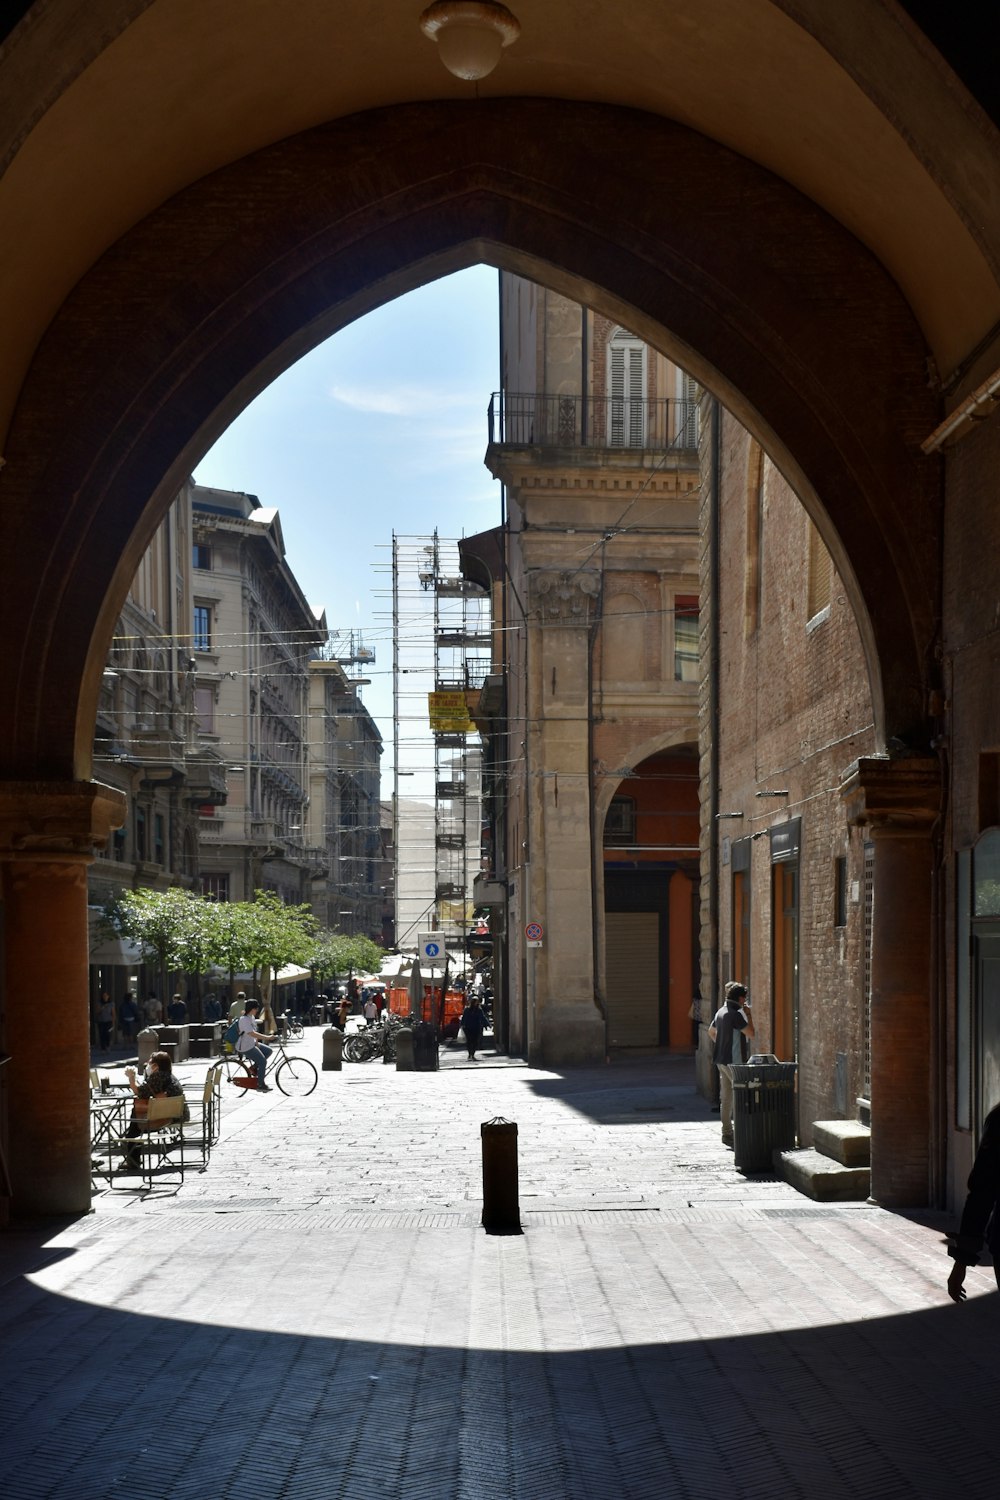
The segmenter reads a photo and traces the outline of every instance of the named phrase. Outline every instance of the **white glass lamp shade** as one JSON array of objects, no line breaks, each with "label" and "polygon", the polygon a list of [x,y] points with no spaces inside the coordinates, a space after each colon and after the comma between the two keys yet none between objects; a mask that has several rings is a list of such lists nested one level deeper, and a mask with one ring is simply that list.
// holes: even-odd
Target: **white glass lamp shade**
[{"label": "white glass lamp shade", "polygon": [[520,32],[520,24],[506,7],[490,0],[438,0],[424,11],[420,18],[420,26],[425,35],[436,41],[442,62],[454,76],[471,81],[477,81],[492,72],[499,61],[503,49],[516,39]]}]

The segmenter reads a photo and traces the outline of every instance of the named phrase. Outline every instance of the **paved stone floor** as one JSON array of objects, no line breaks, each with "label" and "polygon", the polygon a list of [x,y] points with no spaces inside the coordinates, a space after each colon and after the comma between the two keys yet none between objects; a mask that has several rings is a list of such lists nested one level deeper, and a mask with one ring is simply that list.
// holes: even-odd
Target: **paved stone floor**
[{"label": "paved stone floor", "polygon": [[[718,1121],[693,1091],[690,1059],[650,1058],[560,1076],[488,1056],[475,1065],[453,1051],[438,1074],[400,1074],[377,1063],[324,1074],[312,1097],[226,1096],[222,1137],[205,1172],[189,1174],[183,1188],[124,1186],[99,1194],[90,1217],[0,1235],[0,1332],[5,1386],[0,1415],[0,1489],[8,1500],[107,1497],[397,1497],[443,1500],[631,1500],[640,1497],[997,1497],[1000,1303],[990,1270],[972,1271],[967,1305],[948,1302],[941,1222],[920,1222],[864,1205],[816,1206],[773,1179],[743,1179],[719,1139]],[[522,1236],[492,1236],[481,1230],[480,1123],[498,1115],[518,1121]],[[319,1061],[317,1030],[302,1045]],[[182,1070],[193,1084],[202,1063]]]}]

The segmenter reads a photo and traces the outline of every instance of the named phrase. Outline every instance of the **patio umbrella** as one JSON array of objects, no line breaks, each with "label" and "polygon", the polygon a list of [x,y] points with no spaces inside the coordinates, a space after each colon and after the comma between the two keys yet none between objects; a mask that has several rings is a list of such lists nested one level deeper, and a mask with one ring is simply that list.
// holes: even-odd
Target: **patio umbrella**
[{"label": "patio umbrella", "polygon": [[418,956],[414,960],[410,974],[408,987],[411,1005],[411,1015],[419,1020],[423,1019],[423,980]]}]

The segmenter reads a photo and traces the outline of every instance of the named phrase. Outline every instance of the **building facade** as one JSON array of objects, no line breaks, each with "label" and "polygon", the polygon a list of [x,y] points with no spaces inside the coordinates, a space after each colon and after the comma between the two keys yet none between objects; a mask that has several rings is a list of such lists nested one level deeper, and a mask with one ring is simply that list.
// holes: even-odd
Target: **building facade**
[{"label": "building facade", "polygon": [[703,872],[700,1086],[707,1096],[713,1088],[707,1027],[728,978],[749,986],[756,1030],[754,1049],[798,1062],[796,1106],[800,1142],[811,1146],[814,1121],[871,1116],[872,1085],[870,956],[874,856],[870,833],[850,821],[842,789],[853,765],[876,749],[872,702],[859,628],[833,560],[797,497],[762,449],[730,414],[712,404],[704,424],[702,504],[702,621],[701,779]]},{"label": "building facade", "polygon": [[308,757],[310,660],[327,642],[325,619],[308,605],[286,561],[277,510],[262,508],[255,496],[190,484],[193,560],[191,653],[194,663],[194,692],[199,735],[225,762],[228,792],[225,804],[204,804],[198,824],[202,892],[219,900],[250,901],[256,889],[272,890],[294,905],[311,900],[312,880],[328,857],[326,848],[307,844],[310,783]]},{"label": "building facade", "polygon": [[506,486],[503,663],[506,776],[502,825],[494,836],[494,876],[505,911],[506,985],[501,1022],[511,1048],[542,1064],[597,1061],[617,1046],[690,1046],[696,954],[692,911],[697,902],[698,403],[690,377],[615,322],[520,277],[503,274],[500,281],[501,390],[493,400],[487,466]]}]

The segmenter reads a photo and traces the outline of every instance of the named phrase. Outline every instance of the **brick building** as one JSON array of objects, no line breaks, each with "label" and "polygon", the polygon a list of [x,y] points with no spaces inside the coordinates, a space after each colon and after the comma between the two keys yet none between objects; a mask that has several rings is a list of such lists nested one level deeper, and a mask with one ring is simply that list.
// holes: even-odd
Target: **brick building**
[{"label": "brick building", "polygon": [[841,788],[850,765],[876,749],[871,697],[857,622],[829,554],[797,497],[758,444],[730,414],[719,408],[719,443],[702,445],[702,645],[704,670],[701,707],[703,897],[702,992],[704,997],[699,1082],[706,1095],[712,1089],[707,1024],[729,977],[748,983],[754,1005],[755,1049],[798,1061],[798,1123],[801,1142],[810,1144],[813,1121],[869,1114],[871,1094],[870,971],[865,961],[870,935],[873,849],[862,828],[850,826]]}]

